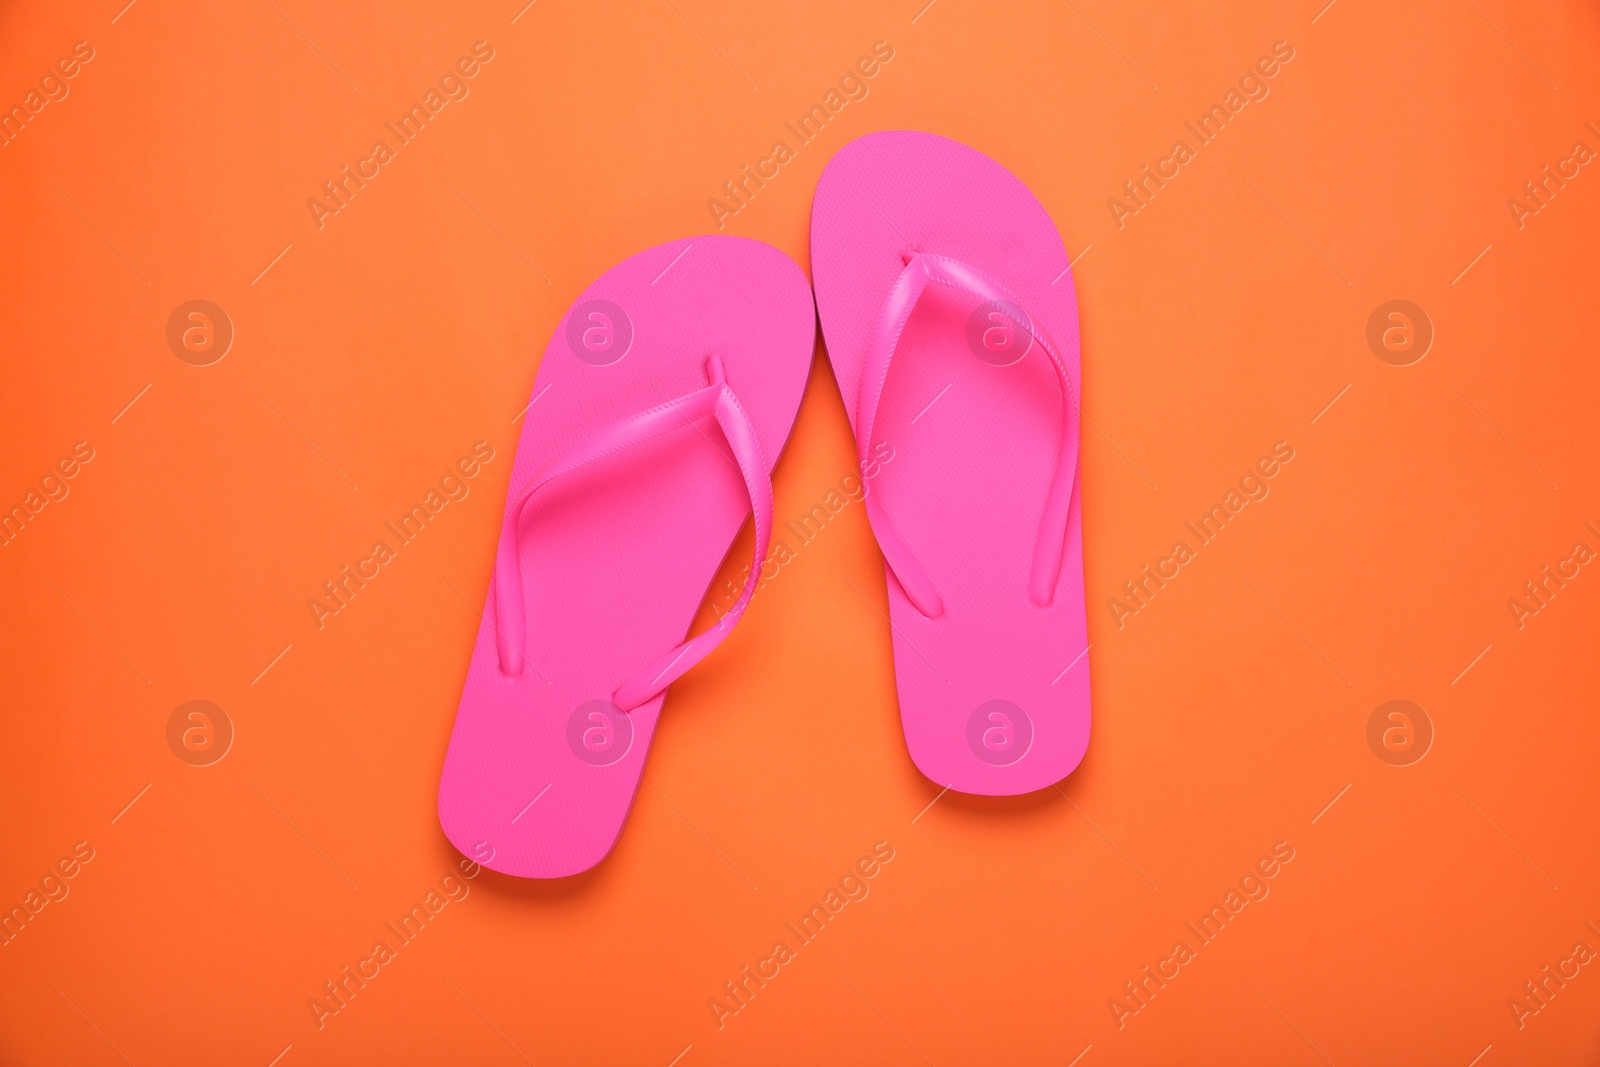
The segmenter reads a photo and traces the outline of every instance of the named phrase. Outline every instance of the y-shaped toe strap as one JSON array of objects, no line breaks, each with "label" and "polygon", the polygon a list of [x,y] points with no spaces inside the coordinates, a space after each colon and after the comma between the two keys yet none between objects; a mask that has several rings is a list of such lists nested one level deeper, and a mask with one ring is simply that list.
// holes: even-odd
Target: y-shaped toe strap
[{"label": "y-shaped toe strap", "polygon": [[[891,362],[914,309],[930,282],[941,284],[984,301],[998,301],[1021,307],[999,284],[972,265],[944,255],[912,252],[906,254],[906,265],[887,294],[865,358],[857,406],[856,431],[859,457],[864,469],[871,453],[874,425]],[[1029,323],[1016,325],[1028,331],[1050,360],[1060,385],[1064,410],[1055,471],[1047,492],[1032,561],[1029,595],[1033,603],[1043,608],[1051,603],[1060,574],[1071,495],[1077,467],[1079,432],[1079,413],[1069,372],[1058,350],[1036,317],[1023,310]],[[897,535],[873,492],[866,497],[868,518],[891,571],[910,600],[925,617],[936,618],[943,614],[943,601],[928,575]]]},{"label": "y-shaped toe strap", "polygon": [[770,477],[754,426],[728,383],[721,359],[713,354],[707,364],[711,385],[611,425],[550,461],[508,508],[501,533],[494,576],[496,641],[500,668],[508,676],[522,673],[527,614],[518,552],[522,518],[541,487],[596,460],[683,427],[704,414],[713,414],[733,453],[750,498],[755,528],[755,560],[738,601],[714,626],[668,651],[620,686],[611,699],[618,708],[628,712],[652,699],[709,654],[737,624],[755,591],[770,541],[773,512],[773,499]]}]

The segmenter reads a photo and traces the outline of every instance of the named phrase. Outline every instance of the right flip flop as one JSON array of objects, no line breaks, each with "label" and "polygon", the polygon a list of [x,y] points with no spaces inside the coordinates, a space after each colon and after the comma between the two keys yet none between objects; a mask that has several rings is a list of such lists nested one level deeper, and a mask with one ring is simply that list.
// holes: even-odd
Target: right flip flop
[{"label": "right flip flop", "polygon": [[866,511],[886,562],[898,694],[907,746],[915,765],[936,784],[967,793],[1011,796],[1052,785],[1075,769],[1088,746],[1090,701],[1078,470],[1081,391],[1077,309],[1067,254],[1052,220],[1028,188],[1003,166],[964,144],[920,131],[887,131],[864,136],[841,149],[825,167],[814,201],[810,234],[814,289],[827,351],[855,433],[864,476],[871,478]]}]

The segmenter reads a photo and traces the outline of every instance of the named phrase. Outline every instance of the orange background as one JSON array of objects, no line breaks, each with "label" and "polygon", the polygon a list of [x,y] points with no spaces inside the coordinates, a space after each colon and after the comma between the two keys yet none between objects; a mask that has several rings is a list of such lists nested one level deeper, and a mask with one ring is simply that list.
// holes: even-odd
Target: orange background
[{"label": "orange background", "polygon": [[[1026,5],[959,0],[739,5],[690,0],[358,4],[10,3],[0,14],[0,101],[9,109],[80,39],[96,54],[0,155],[6,221],[0,504],[14,505],[81,439],[96,455],[1,553],[0,901],[9,910],[80,840],[95,856],[0,954],[0,1059],[7,1063],[918,1063],[1579,1064],[1600,1056],[1600,966],[1589,964],[1521,1027],[1507,1002],[1583,941],[1600,950],[1596,619],[1600,578],[1589,565],[1520,629],[1506,602],[1600,523],[1595,339],[1600,177],[1589,164],[1520,229],[1505,202],[1581,139],[1600,150],[1599,16],[1590,4],[1469,0]],[[590,874],[548,885],[486,873],[321,1028],[307,1003],[457,864],[434,815],[439,771],[489,574],[506,480],[537,357],[570,300],[601,271],[644,246],[714,228],[706,203],[880,39],[896,57],[725,229],[774,243],[806,265],[810,195],[830,152],[872,129],[921,128],[966,141],[1012,168],[1045,202],[1077,263],[1087,418],[1082,476],[1095,721],[1087,760],[1059,789],[1010,800],[939,794],[909,763],[898,726],[881,565],[860,508],[849,510],[767,586],[724,649],[672,690],[636,806],[615,854]],[[460,502],[319,632],[305,603],[479,439],[500,451]],[[809,509],[854,463],[841,401],[820,350],[794,436],[775,476],[780,521]],[[496,51],[457,101],[320,230],[305,204],[480,39]],[[1256,502],[1121,629],[1106,603],[1279,440],[1297,453]],[[720,1030],[707,1004],[879,840],[895,850],[870,887]],[[1280,40],[1296,58],[1143,209],[1118,229],[1107,203]],[[1295,850],[1270,887],[1120,1028],[1109,1003],[1281,840]],[[191,367],[167,348],[167,317],[195,297],[225,308],[237,337],[220,363]],[[1425,308],[1436,337],[1420,363],[1389,366],[1366,346],[1368,315],[1394,297]],[[167,748],[167,718],[193,698],[221,705],[237,734],[220,763],[190,767]],[[1391,767],[1367,745],[1367,718],[1391,698],[1419,704],[1436,736],[1420,763]]]}]

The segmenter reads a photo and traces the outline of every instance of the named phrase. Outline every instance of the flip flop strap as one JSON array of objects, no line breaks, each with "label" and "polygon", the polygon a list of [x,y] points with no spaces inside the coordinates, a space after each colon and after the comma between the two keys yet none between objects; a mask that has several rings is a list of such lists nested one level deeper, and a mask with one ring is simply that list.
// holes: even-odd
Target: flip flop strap
[{"label": "flip flop strap", "polygon": [[652,699],[711,652],[737,624],[756,589],[769,544],[773,517],[773,497],[770,477],[753,424],[726,379],[722,360],[714,355],[707,359],[711,385],[608,426],[550,461],[508,507],[500,538],[494,575],[496,640],[500,669],[508,675],[520,675],[524,662],[526,607],[519,552],[521,522],[539,490],[552,481],[604,457],[687,426],[701,416],[711,413],[732,451],[750,499],[755,528],[755,560],[738,601],[715,625],[667,652],[624,683],[611,697],[615,706],[628,712]]},{"label": "flip flop strap", "polygon": [[[1032,562],[1028,596],[1041,608],[1050,605],[1060,574],[1072,491],[1077,467],[1080,416],[1067,366],[1038,318],[1027,312],[1001,285],[975,267],[952,257],[909,251],[906,264],[886,296],[866,354],[857,405],[857,452],[864,470],[871,454],[874,425],[891,363],[913,311],[931,281],[985,301],[1003,302],[1021,309],[1029,322],[1016,324],[1047,354],[1060,387],[1063,403],[1063,425],[1055,469],[1046,495]],[[933,619],[943,614],[943,601],[923,567],[895,533],[874,493],[866,496],[867,517],[890,569],[913,605],[924,615]]]}]

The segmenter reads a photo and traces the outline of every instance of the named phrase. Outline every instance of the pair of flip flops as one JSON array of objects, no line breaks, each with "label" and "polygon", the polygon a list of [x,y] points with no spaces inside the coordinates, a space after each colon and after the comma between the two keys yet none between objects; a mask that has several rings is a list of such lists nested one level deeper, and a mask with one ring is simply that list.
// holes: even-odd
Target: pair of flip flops
[{"label": "pair of flip flops", "polygon": [[[816,294],[792,259],[763,242],[720,235],[679,240],[640,252],[605,273],[578,298],[545,350],[524,420],[488,598],[444,766],[439,797],[440,822],[453,845],[483,865],[515,876],[553,878],[588,870],[612,850],[638,788],[667,687],[707,656],[737,624],[758,584],[774,525],[770,473],[791,431],[814,353],[817,319],[856,436],[870,523],[885,558],[899,702],[910,757],[934,784],[969,793],[1007,796],[1043,788],[1071,773],[1087,748],[1090,716],[1083,583],[1078,469],[1080,382],[1076,303],[1066,253],[1051,219],[1023,182],[985,155],[944,137],[901,131],[872,134],[848,144],[827,164],[814,199],[811,241]],[[702,634],[684,638],[746,515],[753,515],[755,561],[735,605]],[[893,466],[874,463],[888,445]]]}]

